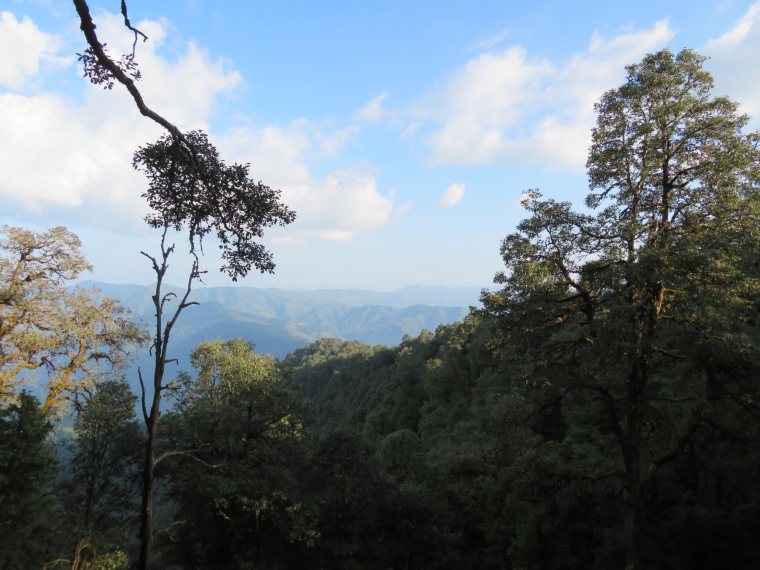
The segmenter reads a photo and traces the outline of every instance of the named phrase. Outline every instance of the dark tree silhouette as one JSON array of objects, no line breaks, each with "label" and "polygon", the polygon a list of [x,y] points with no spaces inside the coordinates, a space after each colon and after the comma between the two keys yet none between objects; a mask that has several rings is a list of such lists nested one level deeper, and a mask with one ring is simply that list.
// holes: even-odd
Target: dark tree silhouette
[{"label": "dark tree silhouette", "polygon": [[[147,431],[142,500],[140,569],[152,568],[152,546],[154,467],[165,455],[156,457],[161,396],[166,387],[163,380],[168,357],[169,342],[172,329],[183,309],[195,304],[188,299],[193,282],[201,277],[197,255],[203,251],[203,238],[214,232],[220,243],[224,265],[221,269],[234,280],[246,276],[252,267],[264,272],[273,272],[275,266],[270,253],[254,239],[263,237],[263,228],[292,223],[296,215],[279,201],[280,193],[249,178],[249,165],[225,164],[205,133],[198,131],[182,133],[179,128],[147,106],[136,84],[140,77],[135,55],[138,39],[147,40],[146,35],[131,25],[125,1],[120,2],[125,25],[135,36],[132,53],[115,60],[107,54],[105,43],[101,43],[86,0],[73,0],[88,47],[79,57],[84,66],[84,76],[94,84],[110,90],[117,81],[128,90],[141,114],[164,127],[169,133],[154,143],[140,148],[134,155],[133,166],[146,174],[150,185],[143,195],[152,209],[145,221],[152,227],[162,229],[161,255],[157,257],[141,252],[150,260],[157,279],[153,300],[156,311],[155,334],[153,341],[154,370],[151,396],[147,390],[141,374],[142,406]],[[194,258],[188,278],[186,291],[173,313],[163,318],[173,294],[162,294],[162,285],[174,245],[166,245],[167,230],[188,231],[189,249]]]}]

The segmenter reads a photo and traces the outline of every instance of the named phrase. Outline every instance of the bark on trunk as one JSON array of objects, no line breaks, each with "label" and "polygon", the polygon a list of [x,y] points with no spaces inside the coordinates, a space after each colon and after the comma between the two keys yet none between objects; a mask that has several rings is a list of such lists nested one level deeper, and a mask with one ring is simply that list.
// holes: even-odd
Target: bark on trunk
[{"label": "bark on trunk", "polygon": [[153,515],[154,475],[156,440],[157,442],[157,428],[160,403],[160,388],[164,371],[161,369],[160,378],[157,370],[154,381],[154,392],[150,415],[146,422],[148,430],[146,441],[145,464],[144,462],[141,510],[141,521],[140,534],[141,546],[139,560],[139,569],[144,570],[152,570]]},{"label": "bark on trunk", "polygon": [[640,475],[640,465],[638,448],[630,450],[630,454],[626,454],[624,501],[624,534],[625,556],[625,570],[640,570],[641,566],[641,540],[643,515],[642,510],[642,487]]}]

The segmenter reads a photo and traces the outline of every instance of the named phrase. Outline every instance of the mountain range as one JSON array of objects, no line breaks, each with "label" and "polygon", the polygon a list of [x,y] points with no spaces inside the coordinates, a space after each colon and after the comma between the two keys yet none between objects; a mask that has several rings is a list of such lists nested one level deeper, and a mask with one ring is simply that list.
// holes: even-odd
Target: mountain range
[{"label": "mountain range", "polygon": [[[313,290],[260,289],[248,287],[214,287],[193,289],[189,300],[200,303],[184,310],[172,333],[173,353],[182,359],[201,341],[217,338],[227,340],[240,336],[254,343],[257,351],[283,358],[296,349],[320,338],[329,337],[392,346],[400,343],[405,333],[416,337],[423,328],[434,331],[438,325],[462,320],[468,314],[470,305],[476,305],[481,290],[474,287],[455,287],[411,286],[395,292],[377,292],[357,289]],[[85,287],[98,286],[103,296],[117,299],[140,319],[152,326],[154,310],[151,298],[155,286],[119,285],[88,281],[77,284]],[[184,289],[165,285],[164,291],[182,295]]]}]

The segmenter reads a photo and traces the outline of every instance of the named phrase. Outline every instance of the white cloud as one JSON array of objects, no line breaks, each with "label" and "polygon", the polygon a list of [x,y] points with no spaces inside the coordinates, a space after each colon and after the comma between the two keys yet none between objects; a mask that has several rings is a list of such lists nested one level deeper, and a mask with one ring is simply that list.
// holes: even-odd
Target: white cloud
[{"label": "white cloud", "polygon": [[675,34],[664,19],[648,30],[623,32],[609,40],[594,34],[587,49],[574,55],[558,67],[543,58],[531,57],[521,46],[512,46],[502,51],[482,53],[456,72],[450,82],[442,89],[433,93],[415,109],[418,116],[443,124],[428,138],[433,160],[446,163],[548,163],[552,165],[583,169],[594,119],[593,105],[605,90],[616,87],[620,83],[625,66],[664,46]]},{"label": "white cloud", "polygon": [[269,185],[278,187],[303,185],[311,177],[303,156],[314,146],[313,135],[316,127],[306,120],[299,119],[284,127],[277,125],[271,125],[260,128],[250,125],[237,128],[220,139],[219,145],[223,155],[235,157],[238,162],[251,164],[252,175],[257,179],[266,180]]},{"label": "white cloud", "polygon": [[310,240],[336,242],[350,242],[353,238],[356,232],[341,230],[300,230],[296,235],[278,236],[272,237],[270,241],[275,245],[288,245],[293,246],[302,245]]},{"label": "white cloud", "polygon": [[2,94],[0,98],[0,137],[4,142],[5,151],[0,154],[0,171],[4,172],[0,185],[0,193],[6,202],[15,203],[26,211],[40,212],[47,206],[75,207],[83,205],[87,194],[106,194],[111,201],[123,201],[127,182],[131,178],[130,158],[139,141],[134,135],[145,131],[124,132],[107,123],[92,129],[87,127],[81,119],[86,109],[70,109],[58,96],[50,94],[28,97],[12,94]]},{"label": "white cloud", "polygon": [[[213,109],[213,105],[220,95],[230,92],[242,84],[242,76],[231,67],[231,63],[224,58],[211,59],[206,50],[199,47],[192,41],[188,42],[176,61],[169,61],[157,53],[164,43],[172,26],[167,20],[155,21],[142,21],[134,25],[150,38],[147,42],[137,42],[136,59],[143,77],[138,86],[148,106],[183,129],[203,128]],[[134,36],[124,25],[121,16],[104,13],[95,17],[101,42],[107,40],[109,51],[115,57],[132,51]]]},{"label": "white cloud", "polygon": [[324,230],[320,231],[311,232],[319,239],[325,241],[342,242],[346,242],[351,241],[355,233],[351,231],[329,230]]},{"label": "white cloud", "polygon": [[298,213],[296,222],[286,228],[273,230],[272,243],[296,245],[312,240],[349,241],[357,232],[372,231],[397,219],[411,207],[406,204],[394,209],[395,189],[384,194],[379,191],[375,177],[370,170],[360,167],[337,169],[321,177],[314,177],[307,164],[310,156],[323,156],[325,146],[331,147],[334,140],[342,140],[354,133],[353,128],[324,133],[318,125],[304,119],[299,119],[286,126],[272,125],[257,129],[253,126],[241,127],[219,140],[225,155],[235,156],[241,162],[252,163],[252,177],[264,180],[267,185],[281,190],[283,202]]},{"label": "white cloud", "polygon": [[[147,208],[141,196],[146,180],[131,169],[131,156],[138,146],[154,141],[163,133],[163,129],[139,114],[129,94],[118,85],[109,91],[91,86],[82,80],[83,99],[79,104],[52,92],[29,96],[7,93],[0,95],[0,137],[5,151],[0,154],[0,198],[9,207],[37,213],[59,214],[59,208],[67,208],[66,219],[73,222],[84,219],[97,226],[132,231],[141,226]],[[155,53],[170,26],[165,22],[142,22],[137,25],[151,37],[151,41],[138,44],[137,57],[145,79],[138,84],[149,106],[183,128],[203,126],[217,97],[239,83],[240,77],[222,60],[213,61],[191,42],[172,64]],[[116,16],[106,14],[95,17],[101,39],[107,41],[113,56],[131,49],[131,36],[124,37],[123,26]],[[16,36],[14,53],[41,52],[39,36],[29,33]],[[37,30],[32,21],[21,22],[30,29]]]},{"label": "white cloud", "polygon": [[34,23],[26,16],[19,22],[13,13],[5,11],[0,14],[0,84],[12,89],[21,89],[27,80],[39,71],[41,64],[46,64],[61,67],[69,65],[74,61],[74,57],[60,57],[56,55],[61,43],[58,37],[40,31]]},{"label": "white cloud", "polygon": [[451,207],[459,203],[463,197],[465,192],[465,183],[455,183],[450,186],[442,195],[438,203],[438,207]]},{"label": "white cloud", "polygon": [[522,116],[533,108],[536,102],[535,94],[540,90],[542,79],[552,71],[550,64],[544,61],[527,62],[525,51],[519,47],[513,47],[499,53],[487,52],[470,61],[459,71],[441,96],[444,126],[431,137],[430,142],[435,158],[442,162],[489,162],[499,154],[504,144],[504,131],[509,127],[515,126]]},{"label": "white cloud", "polygon": [[756,117],[760,116],[760,60],[757,55],[760,51],[760,2],[755,2],[728,32],[718,38],[708,41],[698,52],[711,58],[704,66],[714,75],[716,86],[716,94],[721,95],[730,94],[731,98],[742,104],[741,111]]},{"label": "white cloud", "polygon": [[270,240],[273,245],[289,245],[293,246],[305,244],[305,239],[290,235],[285,236],[273,236]]},{"label": "white cloud", "polygon": [[406,201],[399,207],[394,211],[393,215],[394,221],[399,219],[402,217],[413,207],[414,203],[413,201]]},{"label": "white cloud", "polygon": [[283,200],[298,213],[298,219],[292,227],[293,231],[301,233],[304,237],[332,241],[346,241],[351,239],[356,232],[371,231],[390,223],[394,216],[395,191],[391,190],[385,196],[378,191],[377,183],[373,175],[357,169],[346,169],[333,172],[323,179],[311,179],[301,186],[282,187]]},{"label": "white cloud", "polygon": [[367,122],[376,122],[381,120],[386,116],[387,112],[382,105],[388,95],[387,91],[383,93],[369,101],[363,108],[358,110],[353,113],[353,120]]}]

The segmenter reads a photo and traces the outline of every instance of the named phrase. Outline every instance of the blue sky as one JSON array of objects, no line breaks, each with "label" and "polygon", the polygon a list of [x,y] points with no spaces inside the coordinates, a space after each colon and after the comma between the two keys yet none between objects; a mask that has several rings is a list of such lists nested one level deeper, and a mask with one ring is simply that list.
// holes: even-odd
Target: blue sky
[{"label": "blue sky", "polygon": [[[688,46],[711,58],[706,65],[716,79],[715,93],[735,98],[747,114],[760,115],[760,1],[529,2],[479,1],[248,2],[131,0],[128,4],[131,21],[151,38],[136,49],[143,76],[140,86],[149,105],[184,129],[204,128],[229,161],[251,163],[252,177],[282,191],[283,200],[299,213],[295,224],[268,232],[264,243],[275,254],[276,275],[252,274],[237,284],[257,287],[398,289],[412,284],[488,286],[501,265],[498,245],[524,215],[518,203],[524,190],[538,187],[544,195],[581,204],[586,193],[585,159],[594,119],[593,102],[624,80],[624,66],[666,46],[676,51]],[[74,54],[84,48],[71,2],[60,0],[0,0],[0,195],[0,223],[38,229],[64,224],[79,235],[95,271],[84,277],[114,283],[149,283],[155,280],[141,252],[156,253],[159,236],[142,222],[147,209],[140,197],[145,181],[130,168],[132,152],[162,135],[160,128],[138,114],[124,89],[100,90],[84,82]],[[101,38],[115,54],[131,50],[131,37],[118,18],[119,1],[89,1]],[[208,286],[232,284],[219,272],[214,243],[208,242],[203,262]],[[170,280],[182,284],[187,261],[178,255]]]}]

